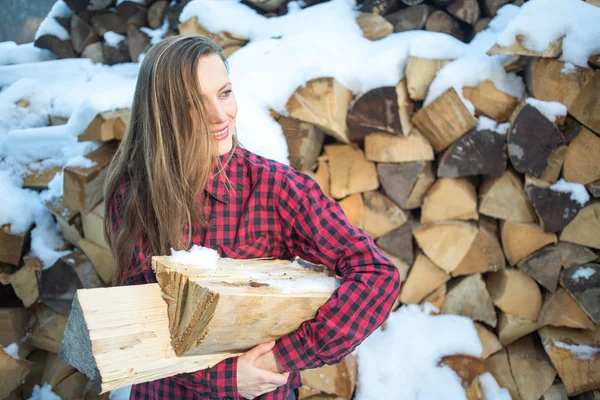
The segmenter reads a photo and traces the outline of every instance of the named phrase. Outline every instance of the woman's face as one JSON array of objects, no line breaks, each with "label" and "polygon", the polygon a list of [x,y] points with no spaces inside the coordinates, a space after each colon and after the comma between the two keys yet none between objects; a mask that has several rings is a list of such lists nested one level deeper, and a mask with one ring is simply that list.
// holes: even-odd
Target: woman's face
[{"label": "woman's face", "polygon": [[237,112],[237,105],[236,101],[225,65],[220,56],[216,55],[204,56],[200,61],[198,70],[201,93],[208,115],[208,120],[211,132],[210,132],[217,141],[218,145],[218,154],[221,155],[225,154],[231,150],[233,142],[232,138],[235,126],[235,119]]}]

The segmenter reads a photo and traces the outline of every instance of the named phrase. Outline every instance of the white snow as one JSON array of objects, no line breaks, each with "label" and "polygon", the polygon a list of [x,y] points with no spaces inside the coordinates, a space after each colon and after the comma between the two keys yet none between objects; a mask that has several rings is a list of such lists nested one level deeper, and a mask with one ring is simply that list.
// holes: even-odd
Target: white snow
[{"label": "white snow", "polygon": [[117,0],[116,2],[116,6],[117,6],[126,1],[132,2],[140,4],[145,5],[145,1],[143,0]]},{"label": "white snow", "polygon": [[140,30],[150,37],[150,44],[153,45],[157,43],[162,39],[169,29],[169,24],[166,15],[163,23],[159,28],[155,29],[151,29],[147,27],[141,27]]},{"label": "white snow", "polygon": [[56,36],[59,40],[66,40],[71,38],[69,32],[61,25],[57,21],[54,17],[68,17],[73,13],[64,2],[63,0],[58,0],[53,6],[48,14],[37,29],[35,36],[35,40],[44,35]]},{"label": "white snow", "polygon": [[19,358],[18,352],[19,348],[17,343],[13,343],[9,345],[5,347],[4,346],[4,351],[13,358],[18,360]]},{"label": "white snow", "polygon": [[44,383],[42,387],[36,384],[33,389],[32,396],[28,400],[61,400],[61,398],[54,393],[50,384]]},{"label": "white snow", "polygon": [[517,35],[524,35],[523,47],[533,51],[545,51],[551,43],[563,37],[561,60],[583,67],[587,67],[587,61],[590,55],[600,53],[600,23],[600,8],[596,7],[581,0],[530,0],[521,7],[517,16],[512,20],[498,37],[497,44],[501,46],[508,46],[514,43]]},{"label": "white snow", "polygon": [[600,347],[594,346],[594,347],[587,345],[582,344],[578,345],[569,344],[558,340],[554,340],[553,342],[556,347],[562,348],[568,350],[575,355],[575,357],[581,360],[591,360],[595,358],[595,355],[600,353]]},{"label": "white snow", "polygon": [[81,155],[79,155],[70,159],[65,166],[72,167],[86,168],[90,168],[98,164],[92,160]]},{"label": "white snow", "polygon": [[590,199],[590,196],[585,187],[581,184],[573,182],[568,182],[561,178],[557,182],[550,186],[551,190],[559,192],[570,193],[570,199],[576,201],[580,206],[584,206]]},{"label": "white snow", "polygon": [[571,277],[571,279],[577,282],[581,280],[586,280],[590,278],[594,275],[596,271],[593,268],[589,267],[579,267],[576,271]]},{"label": "white snow", "polygon": [[175,250],[171,247],[171,255],[167,256],[167,260],[172,263],[176,263],[197,266],[206,269],[218,269],[218,261],[220,257],[217,251],[210,248],[202,247],[204,246],[193,245],[189,251],[183,250]]},{"label": "white snow", "polygon": [[567,111],[567,107],[561,103],[554,101],[544,101],[530,97],[526,99],[526,103],[534,107],[540,111],[549,121],[555,122],[560,117],[566,116]]},{"label": "white snow", "polygon": [[564,74],[568,74],[575,73],[576,71],[576,66],[571,63],[567,62],[565,62],[561,70],[561,73]]},{"label": "white snow", "polygon": [[473,323],[469,318],[455,315],[443,315],[433,316],[428,313],[433,307],[428,303],[423,307],[416,305],[406,305],[393,312],[388,320],[384,330],[378,329],[361,344],[357,348],[359,366],[356,400],[378,400],[388,398],[393,394],[393,398],[419,400],[441,399],[450,400],[466,399],[465,392],[461,385],[461,380],[451,368],[437,365],[443,357],[448,355],[463,354],[480,357],[482,353],[482,346]]},{"label": "white snow", "polygon": [[495,120],[489,118],[484,116],[480,116],[477,121],[477,125],[476,127],[478,131],[489,130],[500,134],[505,135],[510,127],[510,123],[509,122],[497,124]]},{"label": "white snow", "polygon": [[35,62],[39,62],[58,58],[51,51],[35,47],[32,42],[18,45],[14,42],[0,42],[0,65],[8,65]]},{"label": "white snow", "polygon": [[512,398],[508,390],[508,389],[500,387],[492,374],[487,371],[478,377],[479,383],[482,389],[483,395],[483,400],[512,400]]},{"label": "white snow", "polygon": [[109,46],[114,47],[118,47],[121,42],[126,38],[122,35],[112,31],[106,31],[103,36],[105,41]]},{"label": "white snow", "polygon": [[129,400],[132,387],[130,386],[125,386],[127,387],[120,388],[109,392],[109,400]]},{"label": "white snow", "polygon": [[292,279],[278,279],[256,280],[260,283],[266,283],[272,288],[280,289],[282,293],[322,292],[333,292],[339,287],[340,283],[339,279],[332,277],[322,276],[324,277],[316,277]]}]

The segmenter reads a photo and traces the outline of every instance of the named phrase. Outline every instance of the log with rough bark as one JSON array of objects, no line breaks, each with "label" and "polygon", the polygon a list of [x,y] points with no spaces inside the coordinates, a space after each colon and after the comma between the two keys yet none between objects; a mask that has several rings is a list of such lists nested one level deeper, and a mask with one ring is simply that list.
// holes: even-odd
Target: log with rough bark
[{"label": "log with rough bark", "polygon": [[356,99],[353,103],[347,115],[348,139],[354,141],[361,139],[374,132],[383,132],[398,135],[403,135],[400,119],[398,97],[395,87],[388,86],[374,89],[367,92]]},{"label": "log with rough bark", "polygon": [[511,220],[521,222],[532,222],[537,219],[534,209],[523,188],[523,183],[521,177],[510,168],[500,178],[494,177],[486,177],[483,181],[479,189],[479,213],[488,216],[503,220]]},{"label": "log with rough bark", "polygon": [[465,178],[440,178],[433,185],[428,192],[424,199],[421,210],[421,223],[425,224],[431,222],[449,220],[477,220],[479,216],[477,210],[477,196],[475,188],[471,181]]},{"label": "log with rough bark", "polygon": [[548,325],[558,327],[566,327],[570,328],[594,330],[595,326],[594,322],[589,318],[582,308],[572,296],[564,288],[559,288],[556,292],[548,295],[544,301],[538,319],[541,325],[545,326]]},{"label": "log with rough bark", "polygon": [[499,123],[506,121],[518,104],[518,98],[498,89],[491,80],[486,80],[474,88],[470,87],[463,88],[463,96],[472,103],[478,115],[483,115],[492,119]]},{"label": "log with rough bark", "polygon": [[94,118],[83,133],[78,136],[78,141],[101,141],[106,142],[114,139],[121,140],[126,132],[130,117],[130,109],[117,109],[115,110],[111,110],[100,113]]},{"label": "log with rough bark", "polygon": [[426,297],[449,280],[450,276],[443,270],[434,264],[429,258],[419,251],[417,255],[414,263],[409,271],[408,277],[402,287],[400,295],[400,301],[405,304],[418,304]]},{"label": "log with rough bark", "polygon": [[562,37],[559,39],[549,44],[549,45],[545,50],[541,51],[529,50],[524,45],[525,39],[524,35],[516,35],[515,42],[507,47],[503,47],[496,44],[486,53],[489,55],[500,54],[519,55],[548,58],[557,58],[562,52]]},{"label": "log with rough bark", "polygon": [[419,4],[407,8],[401,9],[393,13],[384,16],[384,18],[392,24],[394,32],[402,32],[412,30],[419,30],[423,29],[428,18],[435,9],[434,7],[424,4]]},{"label": "log with rough bark", "polygon": [[481,321],[492,327],[496,327],[497,321],[496,314],[493,303],[482,278],[481,274],[473,274],[466,277],[456,280],[451,281],[448,286],[448,292],[441,310],[442,314],[449,314],[462,315],[470,318],[474,321]]},{"label": "log with rough bark", "polygon": [[430,85],[438,71],[451,60],[432,60],[409,56],[406,65],[406,79],[408,91],[410,98],[414,100],[425,100]]},{"label": "log with rough bark", "polygon": [[336,199],[340,199],[350,194],[363,192],[378,189],[379,183],[375,163],[366,160],[364,153],[357,145],[332,144],[324,146],[324,149],[329,161],[330,175],[330,187],[331,195]]},{"label": "log with rough bark", "polygon": [[562,192],[551,189],[549,184],[532,179],[526,182],[525,190],[539,218],[540,224],[545,232],[557,232],[562,230],[568,223],[572,221],[580,210],[586,204],[581,204],[577,201],[571,198],[571,193],[567,192]]},{"label": "log with rough bark", "polygon": [[600,201],[596,201],[581,209],[574,219],[564,228],[560,235],[560,240],[594,248],[596,249],[600,249]]},{"label": "log with rough bark", "polygon": [[576,118],[578,121],[597,134],[600,134],[600,118],[597,111],[600,109],[600,70],[595,70],[593,76],[582,88],[577,97],[573,102],[568,109],[569,114]]},{"label": "log with rough bark", "polygon": [[357,16],[356,21],[361,29],[365,38],[373,41],[381,39],[387,36],[393,32],[393,25],[380,15],[375,14],[371,13],[366,13],[362,12]]},{"label": "log with rough bark", "polygon": [[433,149],[428,141],[414,128],[408,136],[399,136],[382,133],[372,133],[365,137],[364,145],[366,160],[382,163],[404,163],[420,161],[430,161],[434,160],[434,154]]},{"label": "log with rough bark", "polygon": [[542,304],[542,297],[541,292],[536,282],[528,275],[522,271],[517,269],[503,269],[486,275],[486,285],[494,303],[497,307],[506,313],[520,318],[533,321],[537,320]]},{"label": "log with rough bark", "polygon": [[510,366],[513,375],[519,392],[523,400],[539,400],[542,395],[548,390],[554,381],[557,373],[539,340],[537,335],[530,334],[521,338],[510,344],[507,348]]},{"label": "log with rough bark", "polygon": [[508,260],[511,265],[516,265],[534,252],[549,244],[558,242],[555,234],[545,232],[538,224],[513,221],[508,220],[501,223],[501,239],[503,249]]},{"label": "log with rough bark", "polygon": [[600,296],[598,296],[600,289],[600,264],[593,263],[589,263],[579,266],[575,266],[565,270],[561,276],[560,283],[575,299],[581,306],[582,308],[596,324],[600,324]]},{"label": "log with rough bark", "polygon": [[118,146],[119,141],[111,141],[105,143],[96,150],[86,155],[85,158],[92,161],[94,165],[86,168],[82,167],[66,167],[64,170],[64,187],[63,206],[80,212],[83,214],[90,212],[98,203],[102,201],[103,195],[102,190],[107,171],[107,167],[115,153]]},{"label": "log with rough bark", "polygon": [[436,152],[442,151],[470,130],[476,126],[476,120],[468,110],[453,88],[446,90],[442,95],[426,106],[420,109],[413,117],[411,121],[430,142]]},{"label": "log with rough bark", "polygon": [[518,264],[518,268],[529,275],[550,292],[555,292],[557,287],[562,264],[559,251],[557,246],[551,245],[543,248],[527,257]]},{"label": "log with rough bark", "polygon": [[290,98],[286,106],[289,116],[300,120],[314,124],[325,132],[340,141],[346,143],[350,143],[347,122],[347,115],[352,97],[352,92],[345,87],[333,78],[318,78],[307,82],[305,86],[299,87],[296,91]]},{"label": "log with rough bark", "polygon": [[316,161],[322,150],[325,137],[324,132],[314,125],[291,118],[277,115],[275,119],[281,125],[288,147],[290,161],[290,165],[297,170],[310,170]]},{"label": "log with rough bark", "polygon": [[3,225],[0,230],[0,263],[4,263],[16,268],[21,264],[22,257],[29,251],[31,240],[31,230],[33,229],[33,225],[30,226],[22,232],[12,232],[11,225]]},{"label": "log with rough bark", "polygon": [[597,154],[600,154],[600,137],[584,127],[583,127],[577,136],[569,143],[564,160],[563,175],[566,181],[579,183],[585,185],[591,183],[600,179],[600,159]]}]

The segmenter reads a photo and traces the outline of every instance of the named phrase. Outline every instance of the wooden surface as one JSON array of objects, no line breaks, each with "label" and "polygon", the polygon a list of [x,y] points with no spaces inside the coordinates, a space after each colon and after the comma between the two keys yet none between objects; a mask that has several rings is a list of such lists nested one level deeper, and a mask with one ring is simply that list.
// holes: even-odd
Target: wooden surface
[{"label": "wooden surface", "polygon": [[376,189],[379,185],[375,164],[373,162],[366,160],[364,153],[358,146],[354,145],[333,144],[325,146],[325,152],[329,160],[330,182],[330,187],[331,195],[336,199],[340,199],[345,197],[350,194],[363,192]]},{"label": "wooden surface", "polygon": [[414,130],[409,134],[405,136],[392,135],[383,133],[373,133],[365,137],[364,143],[366,160],[377,162],[402,163],[420,161],[430,161],[434,159],[434,154],[433,149],[428,141],[418,131]]}]

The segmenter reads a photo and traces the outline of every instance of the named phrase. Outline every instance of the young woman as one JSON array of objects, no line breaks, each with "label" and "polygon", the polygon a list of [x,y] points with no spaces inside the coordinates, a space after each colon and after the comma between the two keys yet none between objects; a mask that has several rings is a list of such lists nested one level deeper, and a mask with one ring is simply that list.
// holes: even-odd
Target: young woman
[{"label": "young woman", "polygon": [[312,320],[304,322],[297,330],[273,342],[260,345],[240,356],[225,360],[211,368],[132,386],[132,399],[295,399],[301,383],[299,371],[339,362],[388,318],[400,286],[398,271],[376,246],[368,234],[350,224],[337,202],[324,195],[314,180],[288,166],[255,154],[240,147],[235,136],[237,106],[222,50],[210,39],[197,35],[181,35],[164,39],[149,50],[141,65],[134,97],[129,128],[110,166],[104,191],[107,209],[105,231],[118,266],[114,283],[127,285],[157,282],[150,266],[151,255],[169,255],[171,249],[188,249],[194,244],[215,249],[222,257],[291,259],[295,256],[331,268],[341,279],[340,286]]}]

